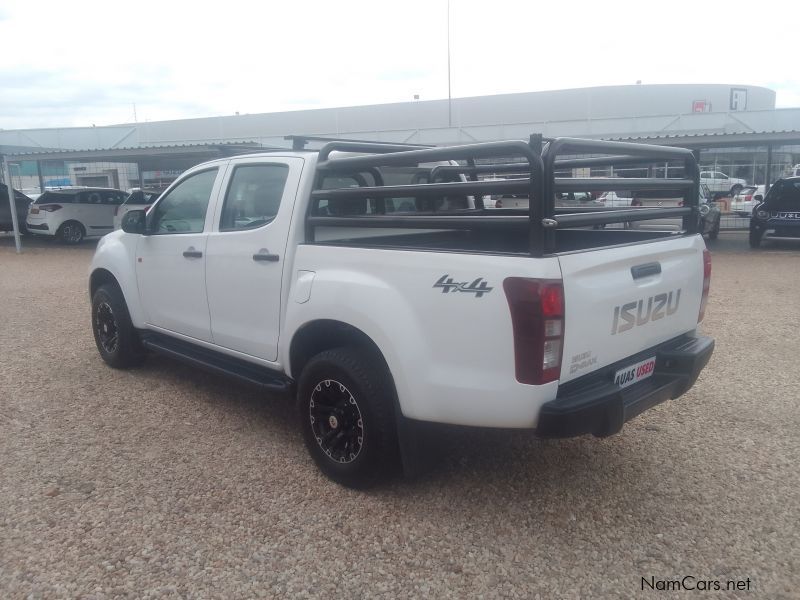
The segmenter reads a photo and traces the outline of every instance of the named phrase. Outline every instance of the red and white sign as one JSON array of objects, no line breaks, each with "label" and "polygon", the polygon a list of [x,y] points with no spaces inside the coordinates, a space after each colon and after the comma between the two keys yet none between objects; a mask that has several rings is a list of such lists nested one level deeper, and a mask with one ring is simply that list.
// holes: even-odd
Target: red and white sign
[{"label": "red and white sign", "polygon": [[656,358],[652,357],[617,371],[613,382],[623,388],[650,377],[654,373]]}]

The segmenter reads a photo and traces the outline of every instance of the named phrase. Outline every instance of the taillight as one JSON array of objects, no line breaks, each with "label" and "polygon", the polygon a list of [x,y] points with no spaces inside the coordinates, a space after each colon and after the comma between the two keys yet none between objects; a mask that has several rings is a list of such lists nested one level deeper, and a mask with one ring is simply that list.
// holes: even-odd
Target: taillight
[{"label": "taillight", "polygon": [[503,285],[511,313],[514,345],[516,379],[521,383],[538,385],[558,380],[560,375],[564,334],[564,302],[563,285],[560,280],[550,280],[519,278],[512,277],[504,280]]},{"label": "taillight", "polygon": [[708,249],[703,249],[703,266],[704,266],[702,294],[700,308],[698,318],[698,323],[703,321],[705,311],[709,294],[711,274],[711,255]]},{"label": "taillight", "polygon": [[44,205],[40,205],[39,208],[41,211],[50,212],[54,212],[62,208],[62,206],[58,204],[46,204]]},{"label": "taillight", "polygon": [[744,201],[747,202],[751,201],[752,199],[752,194],[749,194],[745,196]]}]

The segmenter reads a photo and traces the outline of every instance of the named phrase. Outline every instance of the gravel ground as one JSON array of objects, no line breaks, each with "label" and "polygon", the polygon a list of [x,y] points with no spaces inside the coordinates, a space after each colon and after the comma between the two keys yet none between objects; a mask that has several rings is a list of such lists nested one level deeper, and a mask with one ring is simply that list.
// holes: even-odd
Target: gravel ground
[{"label": "gravel ground", "polygon": [[[364,493],[340,488],[317,473],[302,444],[290,404],[159,357],[129,373],[106,368],[96,352],[88,323],[87,270],[94,245],[69,248],[31,241],[24,255],[15,256],[11,238],[0,240],[0,598],[50,598],[455,597],[570,598],[659,596],[642,590],[642,577],[750,580],[750,597],[800,598],[800,437],[800,377],[796,366],[800,350],[800,247],[785,246],[752,253],[742,234],[724,234],[714,247],[712,294],[704,329],[717,339],[716,353],[694,389],[681,399],[657,407],[628,424],[621,434],[608,439],[536,440],[530,433],[453,429],[435,466],[425,476]],[[706,595],[730,598],[724,590]]]}]

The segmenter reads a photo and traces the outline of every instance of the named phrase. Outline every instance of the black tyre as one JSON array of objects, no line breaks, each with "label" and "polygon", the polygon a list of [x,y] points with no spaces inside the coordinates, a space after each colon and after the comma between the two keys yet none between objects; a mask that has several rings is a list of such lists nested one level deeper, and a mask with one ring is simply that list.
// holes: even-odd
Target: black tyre
[{"label": "black tyre", "polygon": [[63,243],[72,245],[80,243],[85,236],[85,230],[82,224],[76,221],[66,221],[61,225],[57,231],[56,237]]},{"label": "black tyre", "polygon": [[763,237],[763,232],[757,229],[751,229],[749,235],[749,243],[751,248],[759,248]]},{"label": "black tyre", "polygon": [[298,404],[300,423],[306,445],[317,466],[331,479],[344,486],[358,488],[369,486],[396,473],[400,464],[394,408],[394,389],[388,369],[381,359],[367,349],[355,346],[348,346],[325,351],[312,358],[301,373],[298,384]]},{"label": "black tyre", "polygon": [[714,240],[718,239],[718,237],[720,230],[720,219],[717,219],[717,220],[712,229],[709,231],[708,236],[709,240]]},{"label": "black tyre", "polygon": [[92,300],[92,327],[97,348],[103,360],[113,368],[125,368],[135,366],[142,363],[145,357],[145,352],[142,346],[138,335],[132,324],[127,307],[122,293],[118,286],[113,284],[104,284],[95,291]]}]

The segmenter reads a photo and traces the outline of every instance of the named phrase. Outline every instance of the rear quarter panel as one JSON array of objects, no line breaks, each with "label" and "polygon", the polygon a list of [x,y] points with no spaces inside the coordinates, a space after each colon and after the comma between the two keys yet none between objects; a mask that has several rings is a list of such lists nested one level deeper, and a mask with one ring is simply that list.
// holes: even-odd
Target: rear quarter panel
[{"label": "rear quarter panel", "polygon": [[[290,299],[287,310],[282,362],[289,365],[288,348],[292,333],[317,319],[335,319],[356,327],[369,336],[382,351],[393,376],[403,414],[411,418],[456,424],[507,427],[534,427],[541,404],[556,397],[557,383],[534,387],[518,383],[515,377],[512,328],[509,309],[503,289],[503,280],[510,276],[560,279],[558,259],[357,248],[317,245],[299,245],[293,270],[315,272],[310,298],[304,303]],[[435,286],[443,277],[455,283],[485,282],[490,291],[480,294]]]}]

